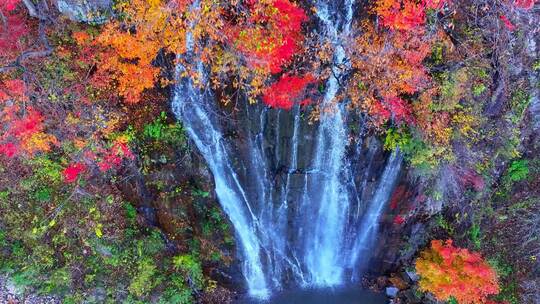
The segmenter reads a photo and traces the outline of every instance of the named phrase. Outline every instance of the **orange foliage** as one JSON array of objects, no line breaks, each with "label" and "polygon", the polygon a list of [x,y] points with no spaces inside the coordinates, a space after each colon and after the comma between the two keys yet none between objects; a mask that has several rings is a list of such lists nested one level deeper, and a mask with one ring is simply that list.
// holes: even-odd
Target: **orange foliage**
[{"label": "orange foliage", "polygon": [[356,41],[351,52],[351,59],[356,72],[353,76],[352,80],[355,85],[350,86],[349,91],[353,106],[363,108],[370,114],[375,125],[380,125],[393,118],[395,122],[405,122],[410,123],[414,122],[412,109],[403,97],[409,96],[418,92],[429,88],[431,82],[422,61],[431,53],[431,45],[438,35],[427,36],[420,30],[411,30],[407,32],[377,32],[373,25],[367,23],[364,27],[364,32]]},{"label": "orange foliage", "polygon": [[94,41],[88,34],[79,32],[73,34],[73,38],[82,46],[90,46],[94,48],[94,56],[98,57],[98,71],[95,76],[97,85],[108,86],[110,81],[114,82],[119,95],[128,103],[139,103],[143,91],[154,87],[159,79],[160,69],[152,64],[161,49],[174,53],[181,53],[185,51],[185,36],[184,21],[181,16],[185,1],[135,0],[122,2],[117,7],[121,13],[126,15],[122,21],[114,20],[106,25],[102,33]]},{"label": "orange foliage", "polygon": [[[161,70],[153,63],[160,51],[168,54],[183,55],[186,51],[186,32],[190,31],[194,43],[192,51],[198,54],[202,61],[209,66],[213,84],[217,85],[234,77],[233,88],[245,90],[251,102],[264,91],[263,87],[269,76],[282,71],[283,66],[291,62],[295,54],[300,50],[303,41],[302,24],[309,19],[304,10],[288,0],[250,0],[236,7],[240,10],[231,10],[231,3],[211,0],[202,0],[198,8],[187,8],[192,1],[188,0],[136,0],[132,1],[121,1],[116,7],[123,19],[109,22],[96,38],[84,32],[74,32],[72,37],[82,49],[82,54],[91,58],[97,68],[92,74],[91,84],[102,91],[115,92],[128,103],[136,103],[140,101],[143,91],[152,88],[157,84],[167,85],[170,81],[161,76]],[[191,77],[199,84],[193,63],[180,57],[180,61],[187,70],[181,77]]]},{"label": "orange foliage", "polygon": [[431,292],[435,295],[437,299],[446,301],[453,297],[461,304],[466,304],[487,303],[487,296],[499,293],[499,288],[496,273],[482,258],[478,253],[471,252],[466,249],[458,248],[454,247],[451,240],[444,242],[435,239],[431,244],[431,248],[424,250],[416,262],[416,269],[421,278],[419,283],[422,290]]}]

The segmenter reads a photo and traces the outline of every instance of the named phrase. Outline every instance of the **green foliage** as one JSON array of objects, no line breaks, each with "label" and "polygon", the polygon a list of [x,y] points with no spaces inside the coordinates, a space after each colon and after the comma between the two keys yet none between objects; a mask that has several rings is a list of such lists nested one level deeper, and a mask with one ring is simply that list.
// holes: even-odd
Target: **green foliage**
[{"label": "green foliage", "polygon": [[474,245],[475,249],[478,250],[481,248],[481,231],[480,226],[476,223],[474,223],[469,230],[469,233],[468,231],[471,240]]},{"label": "green foliage", "polygon": [[488,263],[494,268],[498,275],[501,279],[504,279],[510,276],[514,271],[512,266],[506,263],[499,258],[497,256],[496,258],[492,258],[488,260]]},{"label": "green foliage", "polygon": [[506,174],[505,178],[512,182],[518,182],[527,179],[527,178],[529,174],[529,164],[528,160],[516,160],[511,163],[511,164],[506,173]]},{"label": "green foliage", "polygon": [[4,190],[6,191],[0,191],[0,202],[5,201],[9,198],[9,194],[10,194],[9,190]]},{"label": "green foliage", "polygon": [[514,124],[520,123],[523,119],[526,113],[526,111],[531,101],[529,94],[522,89],[517,89],[512,93],[511,102],[511,112],[507,115],[507,119]]},{"label": "green foliage", "polygon": [[394,128],[389,128],[386,132],[386,136],[384,142],[385,149],[389,150],[393,150],[397,148],[404,154],[406,159],[414,166],[419,169],[427,172],[436,167],[441,159],[438,156],[439,152],[436,148],[429,146],[425,143],[417,138],[412,136],[409,130],[401,128],[400,129]]},{"label": "green foliage", "polygon": [[487,89],[487,88],[484,84],[480,83],[473,86],[473,94],[476,98],[477,97],[483,94]]},{"label": "green foliage", "polygon": [[159,302],[161,304],[189,304],[193,303],[193,298],[191,290],[185,286],[184,278],[178,274],[174,274],[170,276],[170,286],[166,288]]},{"label": "green foliage", "polygon": [[38,201],[42,202],[46,202],[50,201],[52,194],[52,189],[45,187],[46,188],[42,188],[36,191],[35,195],[35,199]]},{"label": "green foliage", "polygon": [[540,69],[540,60],[536,60],[533,65],[532,68],[535,71],[539,71]]},{"label": "green foliage", "polygon": [[441,98],[444,102],[431,105],[434,111],[452,111],[460,107],[458,100],[465,94],[465,84],[469,82],[469,76],[465,68],[461,68],[453,72],[443,72],[436,75],[438,81],[440,86]]},{"label": "green foliage", "polygon": [[144,126],[143,132],[143,136],[148,139],[156,141],[164,142],[171,145],[181,147],[185,144],[186,140],[186,136],[182,127],[179,122],[167,123],[167,116],[165,112],[161,112],[160,116],[156,118],[153,122]]},{"label": "green foliage", "polygon": [[45,184],[60,184],[62,180],[62,173],[63,168],[61,164],[51,159],[48,156],[44,155],[43,156],[39,156],[27,161],[28,163],[34,170],[34,174],[33,178],[37,181],[43,182]]},{"label": "green foliage", "polygon": [[435,65],[439,65],[443,64],[443,45],[441,44],[435,44],[434,46],[433,44],[432,50],[431,59]]},{"label": "green foliage", "polygon": [[[187,137],[184,129],[179,122],[167,117],[166,112],[163,112],[151,123],[144,125],[142,130],[134,135],[139,148],[142,165],[142,170],[143,174],[148,174],[153,170],[158,169],[162,166],[167,164],[170,158],[180,151],[186,151],[187,146]],[[157,180],[153,183],[160,191],[164,190],[166,185],[161,180]]]},{"label": "green foliage", "polygon": [[194,189],[192,192],[193,195],[197,197],[204,198],[208,198],[210,195],[210,193],[206,191],[199,189]]},{"label": "green foliage", "polygon": [[[106,303],[118,303],[126,301],[133,303],[146,303],[151,296],[157,295],[160,299],[160,303],[193,303],[192,291],[185,283],[189,278],[202,290],[204,278],[200,261],[193,256],[187,256],[176,260],[177,266],[173,262],[172,257],[165,255],[165,245],[162,235],[158,230],[139,227],[136,221],[136,210],[132,205],[110,195],[88,198],[75,204],[64,204],[51,208],[46,205],[57,203],[51,200],[31,204],[23,203],[19,209],[18,202],[33,201],[36,194],[15,192],[19,197],[16,200],[0,200],[0,221],[3,225],[0,230],[0,268],[3,273],[7,272],[15,285],[22,291],[36,290],[46,294],[54,294],[65,299],[64,303],[81,303],[81,299],[87,299],[92,303],[87,293],[97,286],[107,286]],[[35,163],[42,172],[48,172],[57,167],[42,159]],[[59,194],[62,184],[45,188],[54,197],[62,200],[64,196]],[[113,208],[114,219],[125,220],[126,228],[109,219],[109,215],[103,212],[107,208]],[[56,174],[42,173],[34,177],[39,184],[41,178],[48,179]],[[58,210],[55,217],[51,218],[45,207]],[[11,191],[3,191],[3,196],[7,198]],[[33,196],[25,200],[20,197],[28,194]],[[174,272],[179,269],[180,273]]]},{"label": "green foliage", "polygon": [[137,252],[139,257],[143,257],[149,255],[155,255],[162,251],[165,247],[165,243],[161,234],[158,230],[152,230],[148,236],[143,239],[138,240],[136,244],[137,248]]},{"label": "green foliage", "polygon": [[384,144],[385,149],[390,150],[394,150],[399,147],[401,149],[404,147],[408,147],[412,139],[411,138],[410,134],[406,131],[404,132],[403,130],[394,128],[389,128],[386,133]]},{"label": "green foliage", "polygon": [[521,142],[521,136],[519,128],[514,128],[509,130],[509,134],[507,134],[502,147],[499,147],[498,151],[497,151],[496,155],[501,157],[505,159],[510,159],[517,158],[521,157],[521,153],[519,150],[519,146]]},{"label": "green foliage", "polygon": [[151,259],[147,258],[143,258],[140,262],[135,273],[131,282],[128,289],[131,293],[138,297],[142,297],[146,295],[155,287],[160,283],[160,280],[156,279],[157,273],[157,268]]},{"label": "green foliage", "polygon": [[124,207],[127,219],[131,220],[135,220],[137,213],[136,209],[129,203],[127,201],[125,204],[124,202]]},{"label": "green foliage", "polygon": [[51,273],[48,279],[44,282],[44,286],[41,288],[41,292],[49,294],[62,294],[68,291],[71,285],[72,280],[71,273],[69,269],[63,268],[58,268]]},{"label": "green foliage", "polygon": [[6,237],[6,231],[4,231],[4,230],[0,228],[0,247],[4,247],[8,245],[8,243]]},{"label": "green foliage", "polygon": [[193,285],[199,290],[203,288],[204,284],[204,277],[202,272],[202,268],[199,261],[192,255],[180,255],[182,256],[177,256],[173,258],[173,262],[174,268],[179,270],[186,274],[190,278]]},{"label": "green foliage", "polygon": [[436,216],[435,220],[438,227],[443,229],[451,236],[453,236],[455,231],[453,226],[445,219],[443,215],[440,214]]},{"label": "green foliage", "polygon": [[508,282],[504,282],[501,286],[501,290],[499,294],[494,297],[494,299],[501,302],[505,302],[511,304],[523,304],[520,300],[519,293],[519,286],[516,281],[511,280]]},{"label": "green foliage", "polygon": [[65,86],[65,83],[73,83],[77,78],[77,74],[72,69],[72,65],[71,58],[67,57],[61,58],[58,56],[51,56],[42,67],[40,78],[43,80],[42,84],[49,93],[49,101],[54,102],[61,102],[65,97],[59,94],[59,90]]},{"label": "green foliage", "polygon": [[514,203],[508,207],[509,216],[510,215],[515,215],[521,210],[525,210],[530,208],[534,206],[540,199],[539,197],[529,197],[521,201]]}]

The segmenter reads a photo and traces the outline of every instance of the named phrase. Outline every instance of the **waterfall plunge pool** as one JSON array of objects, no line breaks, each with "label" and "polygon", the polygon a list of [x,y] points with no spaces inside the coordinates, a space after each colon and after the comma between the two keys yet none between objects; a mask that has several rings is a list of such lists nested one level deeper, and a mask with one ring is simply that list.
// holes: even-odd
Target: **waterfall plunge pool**
[{"label": "waterfall plunge pool", "polygon": [[345,288],[333,288],[304,290],[290,290],[275,294],[268,300],[263,301],[250,298],[241,299],[235,303],[237,304],[384,304],[388,303],[388,298],[383,294],[367,291],[363,289],[351,287]]}]

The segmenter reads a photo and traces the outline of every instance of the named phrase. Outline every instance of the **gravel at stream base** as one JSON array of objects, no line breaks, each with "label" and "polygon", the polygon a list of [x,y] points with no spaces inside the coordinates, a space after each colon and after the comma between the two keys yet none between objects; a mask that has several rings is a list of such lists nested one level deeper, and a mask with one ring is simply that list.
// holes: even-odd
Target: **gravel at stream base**
[{"label": "gravel at stream base", "polygon": [[12,284],[8,277],[4,276],[0,276],[0,304],[59,304],[62,302],[54,297],[48,296],[43,296],[30,293],[26,295],[20,292],[21,290]]}]

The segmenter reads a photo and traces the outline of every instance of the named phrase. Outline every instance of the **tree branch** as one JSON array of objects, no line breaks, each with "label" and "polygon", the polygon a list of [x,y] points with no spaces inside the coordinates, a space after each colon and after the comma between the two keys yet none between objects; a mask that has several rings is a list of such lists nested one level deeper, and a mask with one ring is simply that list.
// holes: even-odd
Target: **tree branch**
[{"label": "tree branch", "polygon": [[3,27],[7,27],[7,19],[4,14],[3,14],[1,10],[0,11],[0,20],[1,24]]},{"label": "tree branch", "polygon": [[44,19],[40,19],[39,26],[39,39],[46,50],[39,50],[41,51],[35,50],[31,51],[29,50],[25,51],[18,56],[15,61],[7,65],[0,68],[0,73],[6,72],[9,70],[16,68],[20,68],[24,69],[23,62],[28,59],[43,57],[47,57],[53,53],[53,49],[50,44],[45,32],[45,25],[47,18],[42,18]]},{"label": "tree branch", "polygon": [[35,5],[33,4],[31,0],[23,0],[23,2],[27,9],[29,13],[29,15],[35,18],[37,18],[41,20],[45,20],[48,18],[39,12],[38,11]]}]

